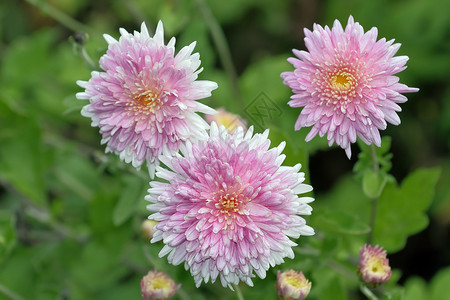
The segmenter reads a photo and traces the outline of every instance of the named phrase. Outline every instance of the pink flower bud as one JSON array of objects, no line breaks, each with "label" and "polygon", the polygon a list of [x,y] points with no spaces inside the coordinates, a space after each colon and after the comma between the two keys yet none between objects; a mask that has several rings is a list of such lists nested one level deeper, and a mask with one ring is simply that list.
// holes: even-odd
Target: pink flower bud
[{"label": "pink flower bud", "polygon": [[388,259],[386,257],[386,251],[381,247],[377,245],[372,248],[372,246],[365,244],[363,248],[361,248],[360,253],[360,262],[358,268],[358,272],[360,277],[363,282],[370,286],[376,286],[384,283],[388,281],[391,276],[391,270]]},{"label": "pink flower bud", "polygon": [[181,285],[176,285],[174,281],[168,277],[165,273],[155,271],[150,271],[142,278],[141,283],[141,288],[142,296],[143,300],[167,300],[172,298]]},{"label": "pink flower bud", "polygon": [[278,269],[277,276],[277,281],[276,285],[278,294],[281,300],[302,300],[306,298],[310,291],[311,287],[311,283],[305,277],[302,272],[296,272],[293,270],[289,270],[282,273]]}]

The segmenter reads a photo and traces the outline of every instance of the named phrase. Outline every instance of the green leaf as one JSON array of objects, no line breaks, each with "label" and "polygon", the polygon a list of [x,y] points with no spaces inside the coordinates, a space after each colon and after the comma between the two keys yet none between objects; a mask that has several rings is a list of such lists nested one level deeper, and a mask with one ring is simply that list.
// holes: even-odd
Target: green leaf
[{"label": "green leaf", "polygon": [[0,178],[9,183],[17,191],[23,196],[39,205],[43,205],[45,201],[46,197],[44,182],[44,155],[42,145],[41,133],[38,125],[32,120],[16,116],[15,119],[8,122],[9,127],[1,132],[0,137]]},{"label": "green leaf", "polygon": [[245,70],[240,79],[240,85],[244,98],[247,102],[253,100],[261,92],[267,93],[271,100],[278,104],[281,103],[284,105],[289,101],[291,93],[289,88],[284,85],[280,75],[283,72],[291,69],[292,67],[286,60],[288,56],[284,55],[274,56],[266,57],[252,64]]},{"label": "green leaf", "polygon": [[413,300],[420,300],[427,299],[427,287],[425,282],[422,278],[414,277],[409,279],[408,280],[405,285],[405,295],[404,299]]},{"label": "green leaf", "polygon": [[430,285],[431,300],[450,300],[449,286],[450,280],[450,267],[448,267],[440,271],[434,276]]},{"label": "green leaf", "polygon": [[404,299],[411,300],[420,300],[424,299],[437,300],[450,300],[450,293],[448,293],[448,286],[450,282],[450,267],[441,270],[437,273],[433,277],[428,285],[422,278],[417,277],[413,277],[409,279],[405,284],[404,289]]},{"label": "green leaf", "polygon": [[358,174],[358,176],[364,176],[366,172],[373,171],[372,147],[374,147],[376,159],[379,165],[381,174],[387,174],[392,166],[391,160],[393,155],[389,152],[391,145],[391,138],[388,136],[384,136],[381,143],[381,147],[377,147],[373,145],[366,145],[365,143],[358,139],[358,144],[361,150],[361,151],[358,155],[358,160],[354,167],[354,172]]},{"label": "green leaf", "polygon": [[311,299],[324,299],[343,300],[347,300],[348,296],[341,276],[335,272],[333,272],[328,268],[320,268],[322,269],[315,270],[312,275],[312,286],[310,296]]},{"label": "green leaf", "polygon": [[380,177],[378,173],[372,170],[369,170],[364,174],[363,179],[363,183],[362,185],[364,193],[370,198],[374,198],[378,196],[379,196],[380,192],[381,183],[382,179]]},{"label": "green leaf", "polygon": [[128,176],[124,178],[125,183],[125,187],[122,192],[119,199],[116,204],[114,208],[113,215],[113,221],[114,225],[119,226],[125,222],[136,210],[139,203],[143,200],[146,193],[146,188],[145,188],[148,184],[148,182],[141,179],[136,176]]},{"label": "green leaf", "polygon": [[323,230],[327,232],[337,233],[349,235],[362,235],[368,233],[370,229],[366,222],[360,218],[358,214],[351,213],[346,211],[334,210],[330,210],[322,208],[320,209],[315,209],[314,213],[318,216],[315,219],[316,225],[315,225],[318,229]]},{"label": "green leaf", "polygon": [[363,177],[362,186],[364,194],[368,197],[372,199],[376,198],[380,196],[385,186],[388,181],[395,181],[392,176],[383,172],[376,172],[370,169],[364,173]]},{"label": "green leaf", "polygon": [[409,175],[399,188],[395,183],[388,183],[385,188],[379,199],[377,210],[377,217],[374,229],[374,242],[381,245],[389,252],[394,252],[403,248],[406,242],[407,237],[424,229],[428,224],[428,219],[426,211],[430,205],[433,198],[436,184],[441,172],[440,168],[433,168],[429,169],[420,169]]},{"label": "green leaf", "polygon": [[282,153],[287,156],[286,157],[282,165],[289,166],[293,166],[299,163],[302,165],[301,172],[305,172],[306,177],[306,182],[309,183],[309,175],[308,162],[309,164],[308,158],[307,151],[304,149],[296,147],[297,145],[292,137],[286,134],[281,130],[277,128],[271,127],[269,134],[269,138],[271,141],[271,147],[277,147],[282,141],[286,142],[286,145]]},{"label": "green leaf", "polygon": [[2,262],[9,254],[15,246],[16,244],[15,220],[14,216],[9,213],[5,211],[1,211],[0,214],[0,262]]},{"label": "green leaf", "polygon": [[[185,26],[183,28],[180,34],[180,38],[176,40],[179,45],[188,45],[195,41],[196,41],[195,52],[199,52],[201,61],[201,66],[206,70],[212,69],[216,61],[217,50],[212,47],[211,41],[209,37],[210,32],[205,22],[200,18],[195,18]],[[203,77],[201,72],[199,77]],[[204,78],[209,80],[209,78]],[[178,23],[179,21],[175,21]]]},{"label": "green leaf", "polygon": [[79,260],[71,267],[71,273],[76,284],[80,285],[85,291],[94,291],[105,287],[112,286],[120,280],[126,274],[127,269],[123,267],[118,268],[119,258],[116,254],[110,251],[110,248],[106,247],[100,243],[96,242],[92,242],[83,247]]}]

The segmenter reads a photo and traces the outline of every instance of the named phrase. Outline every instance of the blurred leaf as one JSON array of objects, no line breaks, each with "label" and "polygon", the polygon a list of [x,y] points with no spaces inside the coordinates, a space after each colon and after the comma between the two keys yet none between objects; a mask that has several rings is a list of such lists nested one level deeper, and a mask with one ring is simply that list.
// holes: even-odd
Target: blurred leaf
[{"label": "blurred leaf", "polygon": [[360,235],[367,234],[370,230],[370,228],[365,220],[363,220],[356,214],[349,212],[338,210],[329,210],[322,208],[316,209],[314,213],[318,215],[315,218],[315,227],[320,230],[326,231],[328,233],[336,233],[350,235]]},{"label": "blurred leaf", "polygon": [[119,196],[118,186],[112,181],[105,184],[110,188],[108,189],[104,188],[99,190],[94,196],[90,204],[89,213],[89,217],[92,233],[96,235],[100,239],[104,239],[106,234],[115,227],[113,223],[112,217],[114,209],[114,205],[116,200]]},{"label": "blurred leaf", "polygon": [[324,299],[343,300],[347,300],[348,298],[343,282],[342,278],[339,274],[330,271],[332,270],[328,268],[323,268],[315,271],[312,276],[313,276],[311,281],[312,285],[310,295],[312,299]]},{"label": "blurred leaf", "polygon": [[6,258],[7,258],[11,251],[12,251],[16,244],[15,220],[15,216],[5,211],[0,211],[0,263]]},{"label": "blurred leaf", "polygon": [[243,117],[243,109],[240,110],[240,104],[235,98],[233,91],[233,87],[229,77],[222,71],[207,69],[206,68],[204,72],[200,73],[200,77],[208,78],[208,80],[215,81],[218,85],[220,87],[212,92],[212,97],[204,100],[203,103],[214,108],[224,107],[228,111],[233,112],[239,114]]},{"label": "blurred leaf", "polygon": [[436,300],[450,300],[450,294],[448,291],[450,280],[450,267],[446,267],[435,274],[428,285],[422,278],[417,277],[413,277],[407,280],[405,284],[404,289],[405,300],[421,300],[425,299]]},{"label": "blurred leaf", "polygon": [[120,197],[115,205],[112,218],[115,226],[119,226],[129,219],[132,215],[137,209],[137,205],[143,200],[146,193],[146,186],[148,186],[148,182],[139,178],[132,176],[124,177],[125,186],[121,193]]},{"label": "blurred leaf", "polygon": [[198,18],[193,18],[183,29],[177,42],[180,50],[182,46],[187,46],[196,40],[196,46],[194,52],[200,53],[201,65],[205,70],[211,69],[214,67],[216,60],[216,51],[211,44],[209,37],[210,32],[206,24],[200,16],[196,17]]},{"label": "blurred leaf", "polygon": [[[159,10],[159,18],[164,21],[164,23],[166,34],[172,35],[178,32],[183,30],[187,23],[190,15],[189,11],[191,6],[191,1],[162,1]],[[192,40],[189,44],[193,42]],[[187,44],[182,46],[187,46]]]},{"label": "blurred leaf", "polygon": [[241,76],[240,81],[241,90],[244,97],[244,102],[248,103],[256,98],[260,92],[265,92],[271,100],[278,104],[284,105],[289,101],[290,93],[290,89],[283,84],[280,74],[285,71],[291,70],[292,66],[287,61],[287,56],[283,55],[277,56],[268,56],[248,66],[247,68]]},{"label": "blurred leaf", "polygon": [[196,1],[196,3],[200,3],[202,5],[207,5],[211,9],[214,16],[222,25],[228,24],[242,17],[247,10],[249,9],[251,4],[252,4],[252,0],[247,1],[235,0],[224,1],[206,0],[202,0],[200,1]]},{"label": "blurred leaf", "polygon": [[450,267],[446,267],[446,268],[439,271],[433,278],[431,283],[429,287],[430,288],[431,300],[450,300],[449,286],[450,280]]},{"label": "blurred leaf", "polygon": [[308,132],[308,128],[304,128],[298,132],[294,132],[294,126],[295,122],[301,110],[290,108],[287,104],[292,94],[291,90],[283,84],[280,74],[286,71],[292,70],[292,66],[287,61],[288,55],[280,55],[278,56],[268,56],[248,66],[240,78],[240,87],[245,105],[243,116],[248,120],[250,125],[254,125],[258,131],[263,131],[267,128],[276,128],[283,132],[296,137],[289,140],[296,144],[293,148],[300,149],[306,149],[310,154],[319,149],[329,148],[326,139],[317,137],[306,144],[305,139]]},{"label": "blurred leaf", "polygon": [[380,193],[381,179],[377,173],[371,170],[369,170],[364,174],[363,179],[363,190],[366,195],[370,198],[373,198],[377,197]]},{"label": "blurred leaf", "polygon": [[308,161],[309,163],[307,153],[304,149],[298,148],[291,136],[286,134],[282,131],[277,128],[271,127],[269,134],[269,138],[271,141],[271,147],[277,147],[281,142],[285,141],[286,145],[282,153],[282,154],[287,155],[282,165],[289,166],[293,166],[299,163],[302,165],[301,172],[305,172],[306,179],[305,182],[309,182],[310,180],[309,176]]},{"label": "blurred leaf", "polygon": [[[330,191],[325,194],[316,195],[318,199],[320,196],[320,201],[315,201],[313,204],[315,210],[321,208],[328,212],[336,211],[336,214],[342,211],[350,213],[352,212],[360,218],[368,221],[369,217],[370,201],[363,193],[359,184],[352,175],[348,175],[341,178],[333,187]],[[312,215],[314,219],[319,216],[314,211]]]},{"label": "blurred leaf", "polygon": [[127,269],[123,267],[119,267],[119,262],[116,253],[112,253],[108,247],[105,247],[101,244],[97,242],[92,242],[85,246],[78,261],[74,263],[71,270],[74,278],[80,286],[88,291],[94,292],[106,287],[111,286],[126,274]]},{"label": "blurred leaf", "polygon": [[373,145],[367,145],[358,138],[358,144],[361,150],[361,151],[358,155],[358,160],[354,166],[354,170],[359,176],[363,176],[367,172],[373,172],[372,147],[375,149],[375,153],[376,159],[380,167],[380,173],[387,174],[390,170],[392,166],[391,160],[392,158],[392,153],[390,153],[391,141],[391,137],[387,136],[382,137],[381,147],[377,147]]},{"label": "blurred leaf", "polygon": [[413,277],[409,279],[408,279],[405,285],[405,295],[404,299],[411,300],[420,300],[427,299],[427,287],[426,282],[421,278],[417,277]]},{"label": "blurred leaf", "polygon": [[[0,269],[0,283],[15,294],[23,297],[23,299],[32,299],[35,288],[35,279],[32,271],[33,267],[31,258],[33,257],[33,248],[18,247],[9,258],[2,263]],[[26,289],[22,288],[26,285]],[[4,296],[0,293],[0,297]]]},{"label": "blurred leaf", "polygon": [[400,300],[407,299],[409,300],[409,298],[405,298],[404,295],[404,291],[400,288],[396,288],[394,289],[388,293],[387,294],[387,298],[390,300]]},{"label": "blurred leaf", "polygon": [[374,243],[380,244],[389,252],[395,252],[403,248],[406,242],[407,237],[424,229],[428,224],[428,219],[426,212],[432,201],[436,184],[441,172],[439,167],[429,169],[420,169],[412,173],[405,179],[400,187],[393,183],[388,183],[385,188],[379,199],[377,210],[377,217],[374,230]]},{"label": "blurred leaf", "polygon": [[386,183],[389,181],[390,175],[383,173],[378,173],[372,170],[368,170],[364,173],[363,177],[363,181],[362,184],[363,191],[367,197],[373,199],[380,196]]},{"label": "blurred leaf", "polygon": [[44,174],[45,158],[42,147],[41,133],[38,125],[32,120],[16,116],[13,120],[8,120],[8,128],[0,132],[0,167],[0,178],[7,182],[22,195],[39,205],[44,205],[46,198],[44,180]]}]

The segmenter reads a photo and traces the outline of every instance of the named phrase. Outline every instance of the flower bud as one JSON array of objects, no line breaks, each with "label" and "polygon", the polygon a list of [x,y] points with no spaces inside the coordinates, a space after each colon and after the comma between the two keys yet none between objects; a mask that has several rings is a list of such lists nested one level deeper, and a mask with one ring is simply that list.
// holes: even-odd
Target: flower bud
[{"label": "flower bud", "polygon": [[218,110],[217,108],[217,114],[211,115],[213,114],[207,114],[206,113],[205,118],[208,123],[214,122],[213,121],[217,123],[218,126],[222,125],[226,128],[228,133],[232,134],[239,127],[243,127],[244,131],[245,131],[247,127],[246,125],[246,121],[243,119],[238,115],[231,113],[227,111],[223,108],[219,108]]},{"label": "flower bud", "polygon": [[311,287],[311,283],[305,277],[302,272],[296,272],[292,269],[282,273],[278,270],[277,275],[277,281],[276,285],[279,298],[282,300],[302,300],[306,298],[310,291]]},{"label": "flower bud", "polygon": [[141,228],[141,229],[143,236],[146,238],[144,239],[150,240],[152,239],[154,234],[156,230],[154,228],[155,225],[159,223],[158,222],[153,220],[146,220],[142,223]]},{"label": "flower bud", "polygon": [[377,245],[372,248],[372,246],[365,244],[363,248],[360,249],[360,262],[358,268],[358,272],[360,277],[363,282],[370,286],[374,287],[380,284],[382,284],[389,280],[391,276],[391,270],[388,259],[386,257],[386,251],[381,247]]},{"label": "flower bud", "polygon": [[149,271],[142,279],[140,284],[141,288],[142,296],[143,300],[167,300],[172,298],[181,285],[175,285],[175,282],[164,273],[155,271]]}]

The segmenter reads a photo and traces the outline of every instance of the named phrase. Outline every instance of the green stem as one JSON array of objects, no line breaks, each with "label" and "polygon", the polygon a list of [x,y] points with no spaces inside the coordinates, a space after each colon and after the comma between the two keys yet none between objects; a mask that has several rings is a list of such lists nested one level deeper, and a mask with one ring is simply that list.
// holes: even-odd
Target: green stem
[{"label": "green stem", "polygon": [[157,262],[149,252],[149,250],[148,245],[143,245],[142,248],[143,253],[145,258],[146,258],[150,265],[151,265],[155,268],[158,268],[159,266],[158,262]]},{"label": "green stem", "polygon": [[347,267],[343,264],[337,261],[333,260],[329,259],[331,260],[327,260],[325,264],[327,266],[335,271],[339,274],[350,280],[355,280],[355,276],[354,267],[351,269]]},{"label": "green stem", "polygon": [[361,283],[360,288],[361,291],[368,299],[373,300],[378,300],[378,297],[366,286],[362,284]]},{"label": "green stem", "polygon": [[379,173],[379,165],[377,157],[376,150],[374,144],[371,144],[370,147],[371,153],[372,165],[374,172]]},{"label": "green stem", "polygon": [[30,4],[40,9],[43,13],[48,15],[66,27],[70,29],[75,32],[90,32],[90,28],[79,22],[63,12],[44,1],[34,0],[25,0]]},{"label": "green stem", "polygon": [[[371,245],[373,238],[373,233],[375,226],[376,219],[376,215],[379,198],[379,196],[378,196],[370,200],[372,201],[371,205],[370,222],[369,220],[370,231],[367,238],[367,243]],[[376,152],[375,146],[372,144],[370,145],[371,153],[372,167],[374,172],[377,174],[379,173],[379,165],[377,157]]]},{"label": "green stem", "polygon": [[235,289],[237,296],[238,300],[245,300],[242,293],[241,289],[240,289],[239,285],[237,285],[233,284],[233,288]]},{"label": "green stem", "polygon": [[14,292],[10,290],[6,287],[1,284],[0,285],[0,293],[4,295],[9,299],[14,300],[24,300],[24,298],[23,298]]},{"label": "green stem", "polygon": [[36,205],[27,199],[25,199],[25,203],[26,207],[24,209],[25,213],[30,217],[39,222],[47,226],[62,237],[72,239],[76,241],[81,244],[87,242],[88,236],[78,234],[73,231],[68,227],[52,218],[50,212],[45,208],[36,206]]},{"label": "green stem", "polygon": [[93,61],[88,54],[84,46],[85,45],[81,46],[80,52],[81,56],[86,62],[92,70],[99,70],[99,68]]},{"label": "green stem", "polygon": [[368,245],[369,244],[371,244],[373,239],[373,233],[375,225],[376,218],[376,214],[379,197],[377,197],[370,200],[372,201],[371,205],[370,224],[369,222],[370,229],[367,240]]},{"label": "green stem", "polygon": [[238,84],[238,78],[236,70],[233,63],[231,53],[224,33],[219,24],[215,18],[207,4],[204,0],[197,0],[197,4],[202,14],[204,19],[208,26],[210,30],[214,44],[217,49],[222,64],[232,84],[234,95],[239,104],[243,103],[240,100],[241,97]]}]

